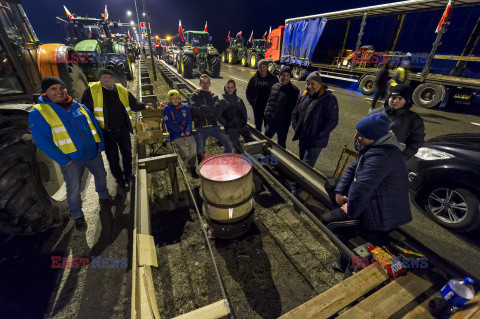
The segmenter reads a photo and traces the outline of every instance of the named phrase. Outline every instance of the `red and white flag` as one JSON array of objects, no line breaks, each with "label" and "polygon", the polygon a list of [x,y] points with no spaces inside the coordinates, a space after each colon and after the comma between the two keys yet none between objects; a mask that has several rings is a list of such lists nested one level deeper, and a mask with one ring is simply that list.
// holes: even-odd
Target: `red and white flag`
[{"label": "red and white flag", "polygon": [[92,38],[93,36],[91,27],[89,25],[89,37]]},{"label": "red and white flag", "polygon": [[266,31],[262,37],[262,39],[266,39],[268,31]]},{"label": "red and white flag", "polygon": [[253,29],[251,35],[249,38],[248,43],[252,43],[253,41]]},{"label": "red and white flag", "polygon": [[242,36],[242,31],[241,31],[236,34],[236,38],[241,38]]},{"label": "red and white flag", "polygon": [[127,37],[129,41],[133,41],[132,40],[128,29],[127,31]]},{"label": "red and white flag", "polygon": [[181,22],[181,20],[179,20],[179,28],[178,30],[181,41],[185,41],[184,38],[183,32],[183,28]]},{"label": "red and white flag", "polygon": [[65,11],[67,16],[72,20],[74,20],[74,18],[72,14],[70,12],[66,7],[65,5],[64,7]]},{"label": "red and white flag", "polygon": [[438,32],[444,23],[446,23],[449,19],[451,14],[452,4],[452,0],[449,0],[449,1],[446,8],[435,31],[435,33],[439,33]]},{"label": "red and white flag", "polygon": [[205,24],[204,32],[208,32],[207,24],[207,20]]},{"label": "red and white flag", "polygon": [[268,38],[271,33],[272,29],[271,31],[271,26],[270,26],[267,38]]},{"label": "red and white flag", "polygon": [[107,5],[105,5],[104,18],[105,21],[108,21],[109,19],[108,11],[107,9]]},{"label": "red and white flag", "polygon": [[230,32],[229,30],[227,38],[227,42],[230,42]]}]

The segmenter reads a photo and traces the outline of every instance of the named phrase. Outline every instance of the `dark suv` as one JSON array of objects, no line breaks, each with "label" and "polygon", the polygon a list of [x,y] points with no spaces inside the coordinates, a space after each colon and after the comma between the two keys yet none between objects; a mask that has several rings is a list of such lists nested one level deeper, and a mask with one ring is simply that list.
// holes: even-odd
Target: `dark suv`
[{"label": "dark suv", "polygon": [[449,229],[460,232],[471,231],[480,227],[480,133],[466,133],[464,134],[453,134],[441,136],[428,140],[415,156],[407,164],[409,170],[410,192],[416,204],[427,212],[436,222]]}]

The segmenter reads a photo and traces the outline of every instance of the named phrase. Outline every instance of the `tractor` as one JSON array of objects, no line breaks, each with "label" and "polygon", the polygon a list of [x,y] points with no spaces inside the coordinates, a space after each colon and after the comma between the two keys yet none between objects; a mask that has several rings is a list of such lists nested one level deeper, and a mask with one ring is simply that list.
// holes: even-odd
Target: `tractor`
[{"label": "tractor", "polygon": [[177,56],[176,63],[177,70],[181,73],[183,77],[188,78],[193,77],[194,70],[201,74],[204,73],[209,73],[212,77],[217,78],[220,76],[221,64],[220,56],[216,48],[211,43],[212,39],[208,32],[202,31],[184,31],[185,42]]},{"label": "tractor", "polygon": [[247,50],[244,44],[244,39],[240,37],[236,37],[238,38],[231,38],[230,41],[229,46],[225,51],[223,54],[223,60],[224,62],[228,62],[230,64],[236,64],[240,62],[242,63],[242,66],[248,66],[248,62],[246,57],[245,56],[246,50]]},{"label": "tractor", "polygon": [[19,1],[15,0],[0,0],[0,234],[8,236],[40,233],[56,225],[61,225],[68,216],[66,197],[66,185],[58,165],[35,147],[28,122],[28,115],[37,99],[41,94],[41,79],[49,75],[59,77],[65,82],[68,92],[74,99],[79,100],[88,85],[87,80],[75,60],[77,54],[72,47],[61,44],[41,44],[34,31]]},{"label": "tractor", "polygon": [[101,19],[82,17],[76,17],[69,21],[57,17],[57,20],[64,25],[67,36],[66,40],[70,45],[75,46],[75,50],[80,54],[81,64],[82,69],[89,81],[98,81],[97,71],[101,68],[106,68],[111,70],[116,76],[116,81],[120,83],[125,87],[127,86],[127,80],[133,80],[133,72],[130,60],[128,56],[128,50],[125,42],[119,41],[111,33],[108,22]]},{"label": "tractor", "polygon": [[258,66],[258,62],[262,59],[264,59],[266,47],[266,40],[264,39],[254,39],[251,47],[248,48],[243,58],[242,59],[246,57],[248,65],[255,70]]}]

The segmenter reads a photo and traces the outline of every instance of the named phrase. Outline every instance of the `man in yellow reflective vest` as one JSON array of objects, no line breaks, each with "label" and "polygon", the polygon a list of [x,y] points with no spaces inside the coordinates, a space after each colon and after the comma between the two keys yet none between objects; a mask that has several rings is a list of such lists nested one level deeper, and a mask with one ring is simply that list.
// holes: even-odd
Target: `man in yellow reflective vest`
[{"label": "man in yellow reflective vest", "polygon": [[395,86],[399,84],[404,84],[409,85],[410,81],[409,76],[411,72],[411,66],[410,61],[406,60],[401,61],[401,65],[394,70],[394,75],[392,78],[392,82],[391,87]]},{"label": "man in yellow reflective vest", "polygon": [[37,147],[53,160],[59,164],[67,187],[67,200],[71,217],[75,220],[75,225],[78,230],[85,231],[87,227],[82,209],[81,190],[81,179],[84,171],[87,167],[94,177],[96,190],[99,195],[101,205],[114,203],[107,188],[106,173],[101,153],[105,148],[100,126],[91,112],[81,104],[75,101],[68,95],[64,82],[56,77],[47,76],[41,82],[43,95],[39,97],[38,102],[29,114],[29,122],[33,139]]},{"label": "man in yellow reflective vest", "polygon": [[[86,89],[82,98],[82,102],[94,115],[102,129],[105,141],[106,153],[111,172],[119,186],[123,188],[128,188],[129,183],[133,179],[132,168],[132,149],[130,135],[133,131],[134,124],[132,116],[132,111],[153,110],[153,108],[137,101],[135,97],[125,88],[120,84],[116,84],[113,72],[107,69],[101,69],[99,72],[99,82],[91,83],[89,88]],[[123,167],[123,173],[120,167],[119,148],[122,157]]]}]

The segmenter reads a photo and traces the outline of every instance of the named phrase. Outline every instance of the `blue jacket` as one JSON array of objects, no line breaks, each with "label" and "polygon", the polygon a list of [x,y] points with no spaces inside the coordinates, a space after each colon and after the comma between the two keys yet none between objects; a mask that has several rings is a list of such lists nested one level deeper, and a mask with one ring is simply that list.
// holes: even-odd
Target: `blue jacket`
[{"label": "blue jacket", "polygon": [[79,111],[80,103],[72,100],[67,110],[55,103],[51,102],[44,96],[40,96],[38,100],[38,104],[49,104],[60,118],[77,149],[75,153],[65,154],[54,144],[50,125],[47,122],[43,116],[37,109],[33,109],[29,114],[29,122],[35,144],[41,150],[49,157],[61,165],[66,165],[70,160],[79,161],[88,161],[94,158],[98,155],[98,150],[105,150],[104,141],[101,128],[93,115],[86,107],[82,105],[88,113],[96,128],[97,132],[100,136],[102,140],[99,144],[96,143],[92,134],[85,115]]},{"label": "blue jacket", "polygon": [[[165,124],[170,134],[170,138],[172,141],[181,137],[184,132],[187,136],[191,134],[192,130],[192,118],[191,113],[189,107],[185,104],[181,103],[177,106],[175,106],[169,102],[163,109],[163,113]],[[191,133],[187,135],[186,133]]]},{"label": "blue jacket", "polygon": [[360,227],[367,230],[389,231],[412,220],[408,192],[408,173],[402,153],[394,134],[390,133],[363,149],[359,151],[359,156],[355,162],[349,166],[334,191],[348,197],[347,206],[348,215],[352,219],[359,219]]},{"label": "blue jacket", "polygon": [[[337,126],[339,117],[339,112],[337,99],[329,90],[319,96],[312,99],[304,92],[299,95],[296,105],[291,115],[292,126],[295,131],[293,141],[299,140],[299,146],[305,148],[323,148],[327,146],[331,131]],[[302,106],[309,101],[308,105]],[[310,100],[304,100],[308,98]]]}]

